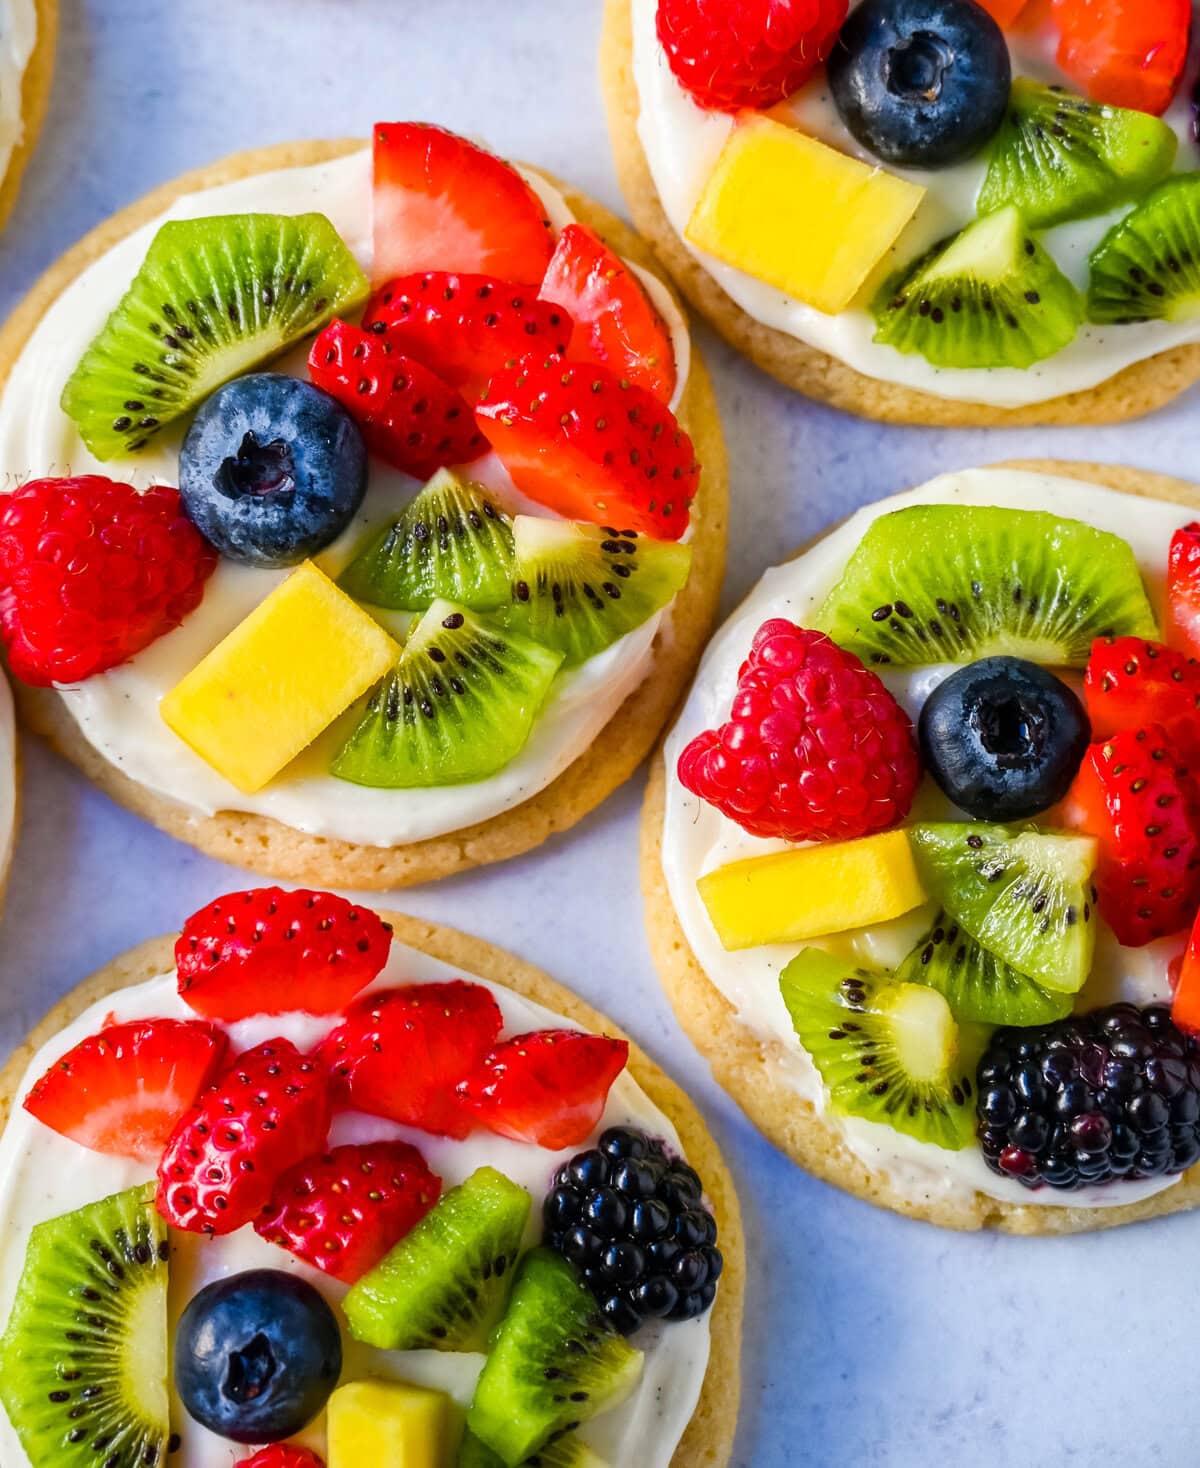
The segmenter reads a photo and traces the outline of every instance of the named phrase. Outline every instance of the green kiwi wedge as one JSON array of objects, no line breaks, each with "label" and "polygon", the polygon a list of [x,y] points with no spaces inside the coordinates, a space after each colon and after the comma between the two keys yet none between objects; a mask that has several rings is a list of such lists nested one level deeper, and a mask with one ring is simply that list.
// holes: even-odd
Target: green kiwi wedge
[{"label": "green kiwi wedge", "polygon": [[494,1169],[485,1166],[444,1194],[438,1204],[380,1262],[351,1288],[342,1307],[354,1339],[385,1350],[481,1351],[503,1309],[530,1212],[531,1195]]},{"label": "green kiwi wedge", "polygon": [[941,905],[945,912],[994,956],[1047,989],[1067,994],[1077,994],[1089,975],[1094,950],[1096,893],[1091,881],[1097,857],[1096,841],[1089,837],[968,822],[914,826],[909,833],[917,865],[926,889]]},{"label": "green kiwi wedge", "polygon": [[435,601],[413,629],[396,666],[371,695],[361,721],[332,761],[331,772],[343,780],[377,788],[436,787],[485,779],[507,765],[524,747],[564,656],[506,629],[497,621],[446,600]]},{"label": "green kiwi wedge", "polygon": [[193,409],[225,382],[256,368],[367,299],[368,281],[329,220],[319,213],[294,216],[247,214],[169,222],[161,227],[128,291],[82,358],[62,393],[62,409],[74,422],[90,452],[102,462],[138,452],[159,430]]},{"label": "green kiwi wedge", "polygon": [[[524,1460],[520,1468],[608,1468],[607,1464],[584,1444],[576,1434],[570,1433],[551,1442]],[[491,1450],[468,1430],[464,1435],[456,1462],[456,1468],[505,1468],[504,1460]]]},{"label": "green kiwi wedge", "polygon": [[1088,319],[1099,324],[1189,319],[1200,313],[1200,173],[1192,172],[1168,178],[1111,228],[1091,254],[1087,304]]},{"label": "green kiwi wedge", "polygon": [[1009,206],[980,218],[918,260],[914,266],[887,282],[872,305],[877,328],[873,340],[907,354],[919,354],[933,365],[946,368],[1025,368],[1058,352],[1074,338],[1084,316],[1081,295],[1030,232],[1018,210]]},{"label": "green kiwi wedge", "polygon": [[1055,87],[1020,78],[1013,82],[1007,114],[992,142],[989,166],[976,203],[979,214],[987,214],[1009,205],[1017,206],[1029,228],[1043,228],[1105,212],[1141,196],[1170,171],[1179,144],[1175,132],[1160,119],[1146,113],[1094,103]]},{"label": "green kiwi wedge", "polygon": [[658,541],[627,530],[619,531],[582,523],[518,515],[513,526],[516,560],[509,625],[540,643],[563,652],[566,666],[581,664],[639,626],[664,607],[686,582],[691,561],[691,547],[680,543]]},{"label": "green kiwi wedge", "polygon": [[540,1452],[548,1443],[624,1400],[640,1379],[644,1357],[606,1324],[593,1297],[567,1261],[550,1249],[538,1248],[522,1259],[505,1315],[498,1326],[468,1414],[468,1430],[496,1454],[505,1468],[517,1468]]},{"label": "green kiwi wedge", "polygon": [[1095,637],[1129,635],[1156,639],[1159,631],[1131,549],[1120,537],[1050,513],[988,506],[934,505],[909,507],[878,517],[869,527],[815,619],[815,626],[870,664],[902,666],[971,661],[993,655],[1010,655],[1050,666],[1085,667]]},{"label": "green kiwi wedge", "polygon": [[155,1208],[153,1184],[138,1187],[33,1227],[12,1312],[0,1346],[0,1398],[32,1468],[166,1468],[170,1432],[168,1386],[168,1229]]},{"label": "green kiwi wedge", "polygon": [[395,610],[423,611],[442,597],[474,610],[496,609],[509,601],[514,571],[512,522],[485,488],[442,469],[418,493],[394,522],[372,534],[340,576],[339,586],[358,601]]},{"label": "green kiwi wedge", "polygon": [[822,1077],[833,1110],[890,1126],[897,1131],[948,1150],[961,1150],[975,1140],[974,1076],[987,1032],[957,1025],[946,999],[932,987],[895,981],[891,976],[853,968],[844,960],[813,947],[802,950],[780,974],[780,990],[798,1038]]}]

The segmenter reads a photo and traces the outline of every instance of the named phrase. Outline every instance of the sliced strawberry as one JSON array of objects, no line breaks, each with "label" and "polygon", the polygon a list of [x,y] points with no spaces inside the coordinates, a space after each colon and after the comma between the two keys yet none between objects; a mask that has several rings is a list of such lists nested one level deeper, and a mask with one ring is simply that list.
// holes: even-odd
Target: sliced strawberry
[{"label": "sliced strawberry", "polygon": [[514,368],[503,370],[493,378],[475,416],[520,490],[564,516],[675,541],[685,532],[700,473],[692,443],[668,407],[647,391],[619,379],[610,369],[598,365],[529,358]]},{"label": "sliced strawberry", "polygon": [[1180,968],[1171,1011],[1174,1022],[1180,1029],[1192,1034],[1200,1034],[1200,915],[1198,915],[1192,929],[1189,941]]},{"label": "sliced strawberry", "polygon": [[1167,577],[1168,611],[1168,638],[1172,645],[1193,656],[1200,657],[1200,522],[1192,522],[1174,532],[1169,551]]},{"label": "sliced strawberry", "polygon": [[572,335],[572,318],[552,302],[540,300],[534,290],[486,275],[429,271],[393,278],[370,299],[364,318],[364,328],[386,338],[394,351],[415,358],[473,401],[479,397],[494,373],[533,352],[562,355]]},{"label": "sliced strawberry", "polygon": [[1193,769],[1200,769],[1200,662],[1160,643],[1132,637],[1098,639],[1093,645],[1085,676],[1085,697],[1094,739],[1104,739],[1125,729],[1137,729],[1154,723],[1162,726],[1184,761]]},{"label": "sliced strawberry", "polygon": [[74,1046],[33,1085],[24,1101],[25,1109],[46,1125],[90,1150],[134,1158],[155,1165],[177,1122],[214,1075],[225,1056],[227,1043],[223,1034],[206,1023],[153,1019],[111,1025]]},{"label": "sliced strawberry", "polygon": [[636,274],[589,228],[575,222],[563,229],[540,292],[543,298],[562,307],[577,324],[567,354],[571,359],[598,363],[664,401],[669,403],[677,380],[671,335]]},{"label": "sliced strawberry", "polygon": [[447,270],[481,273],[532,286],[541,282],[555,242],[539,196],[510,165],[472,142],[435,126],[410,122],[376,125],[374,136],[374,279],[380,282],[421,270]]},{"label": "sliced strawberry", "polygon": [[497,1046],[458,1090],[482,1125],[502,1136],[556,1150],[581,1145],[592,1133],[604,1112],[611,1087],[628,1062],[628,1042],[567,1030],[549,1030],[520,1035]]},{"label": "sliced strawberry", "polygon": [[481,985],[459,981],[409,986],[360,1000],[321,1045],[317,1055],[332,1077],[336,1104],[437,1134],[463,1139],[473,1128],[472,1116],[455,1093],[456,1084],[472,1072],[495,1043],[503,1024],[501,1012],[490,992]]},{"label": "sliced strawberry", "polygon": [[1064,72],[1093,99],[1111,105],[1159,115],[1166,111],[1176,91],[1187,56],[1192,7],[1189,0],[1053,0],[1053,16],[1061,31],[1057,59]]}]

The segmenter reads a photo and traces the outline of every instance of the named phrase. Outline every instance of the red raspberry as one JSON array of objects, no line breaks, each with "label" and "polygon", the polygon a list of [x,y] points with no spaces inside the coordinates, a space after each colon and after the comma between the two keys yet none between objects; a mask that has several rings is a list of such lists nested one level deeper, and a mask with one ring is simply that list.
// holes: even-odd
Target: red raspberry
[{"label": "red raspberry", "polygon": [[261,1449],[250,1457],[239,1461],[234,1468],[324,1468],[323,1460],[310,1450],[288,1443],[276,1443]]},{"label": "red raspberry", "polygon": [[893,826],[908,814],[921,774],[910,721],[875,673],[825,635],[779,618],[764,622],[754,637],[750,655],[740,669],[729,721],[718,730],[707,730],[692,741],[679,757],[678,774],[682,784],[753,835],[798,841],[855,839]]},{"label": "red raspberry", "polygon": [[790,96],[810,78],[827,57],[847,14],[848,0],[658,0],[657,33],[675,77],[703,108],[732,112],[745,108],[769,108]]},{"label": "red raspberry", "polygon": [[0,509],[0,629],[13,673],[28,684],[76,683],[122,663],[180,624],[200,603],[204,585],[216,565],[217,555],[185,516],[177,490],[158,485],[142,494],[128,485],[97,476],[32,481],[8,496]]}]

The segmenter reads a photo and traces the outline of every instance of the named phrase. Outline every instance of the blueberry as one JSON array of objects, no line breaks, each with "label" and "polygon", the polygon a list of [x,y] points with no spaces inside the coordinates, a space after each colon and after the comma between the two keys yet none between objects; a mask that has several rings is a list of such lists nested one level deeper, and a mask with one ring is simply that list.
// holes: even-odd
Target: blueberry
[{"label": "blueberry", "polygon": [[940,168],[962,160],[979,151],[1003,121],[1011,86],[1011,66],[1005,38],[993,18],[975,0],[865,0],[847,18],[827,64],[831,91],[842,120],[860,144],[888,163],[915,168]]},{"label": "blueberry", "polygon": [[347,527],[363,500],[367,481],[367,453],[361,433],[343,406],[311,384],[285,375],[266,373],[239,378],[215,392],[199,411],[185,439],[180,456],[180,492],[191,520],[220,552],[233,560],[274,567],[297,563],[327,546]]},{"label": "blueberry", "polygon": [[320,1413],[338,1381],[342,1363],[342,1345],[336,1317],[321,1295],[304,1280],[279,1270],[256,1270],[221,1279],[201,1290],[189,1303],[180,1320],[175,1339],[175,1385],[188,1414],[209,1430],[234,1442],[259,1444],[278,1441],[296,1434]]},{"label": "blueberry", "polygon": [[991,657],[962,668],[943,681],[927,698],[919,718],[919,739],[928,772],[950,800],[970,815],[989,821],[1021,820],[1048,809],[1064,796],[1078,769],[1090,737],[1089,724],[1079,699],[1062,681],[1035,664],[1011,657]]}]

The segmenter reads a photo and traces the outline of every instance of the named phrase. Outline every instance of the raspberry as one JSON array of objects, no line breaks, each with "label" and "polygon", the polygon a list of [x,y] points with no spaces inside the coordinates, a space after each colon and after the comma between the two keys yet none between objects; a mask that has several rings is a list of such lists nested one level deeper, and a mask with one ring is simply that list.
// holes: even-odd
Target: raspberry
[{"label": "raspberry", "polygon": [[707,730],[689,743],[678,760],[678,775],[683,785],[753,835],[800,841],[856,838],[886,829],[906,817],[921,776],[911,722],[875,673],[825,635],[775,618],[763,624],[754,637],[750,655],[740,670],[730,720],[718,730]]},{"label": "raspberry", "polygon": [[97,476],[32,481],[6,498],[0,511],[0,630],[14,674],[28,684],[76,683],[122,663],[180,624],[200,603],[205,582],[216,566],[217,555],[185,516],[177,490],[158,485],[142,494],[128,485]]},{"label": "raspberry", "polygon": [[722,111],[770,107],[790,96],[808,80],[828,56],[848,11],[847,0],[658,0],[657,33],[675,77],[701,106]]},{"label": "raspberry", "polygon": [[285,1443],[276,1443],[261,1449],[249,1458],[239,1460],[234,1468],[324,1468],[323,1461],[314,1453],[308,1449]]}]

